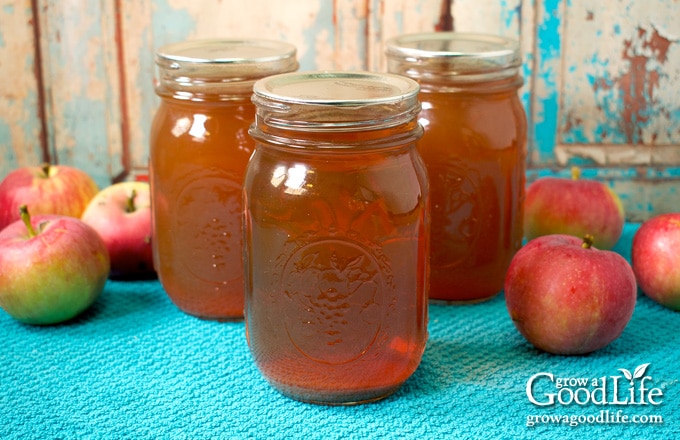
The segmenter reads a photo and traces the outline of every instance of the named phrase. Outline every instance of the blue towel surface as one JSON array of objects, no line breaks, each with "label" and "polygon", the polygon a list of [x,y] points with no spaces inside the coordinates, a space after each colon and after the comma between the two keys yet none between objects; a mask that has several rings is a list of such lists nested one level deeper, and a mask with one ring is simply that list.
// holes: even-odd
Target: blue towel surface
[{"label": "blue towel surface", "polygon": [[[640,295],[633,317],[621,337],[604,349],[586,356],[557,356],[537,351],[518,334],[508,315],[502,295],[482,304],[459,306],[435,304],[430,305],[429,341],[420,367],[397,393],[379,402],[351,407],[330,407],[296,402],[280,395],[259,375],[246,345],[243,322],[221,323],[203,321],[181,313],[168,299],[158,281],[108,282],[96,304],[79,318],[66,324],[47,327],[24,326],[0,311],[0,439],[201,439],[205,438],[264,439],[287,438],[326,439],[570,438],[663,439],[680,438],[680,314],[660,306]],[[634,378],[632,387],[625,372],[633,374],[638,366],[648,389],[656,389],[655,404],[630,404],[629,390],[638,391],[642,378]],[[539,375],[531,390],[536,402],[543,403],[560,390],[563,402],[572,396],[584,402],[541,406],[531,403],[526,386],[533,375]],[[628,259],[635,225],[628,225],[616,249]],[[609,402],[599,405],[586,398],[605,378]],[[566,386],[558,389],[557,379],[566,379]],[[613,384],[618,384],[618,396],[611,396]]]}]

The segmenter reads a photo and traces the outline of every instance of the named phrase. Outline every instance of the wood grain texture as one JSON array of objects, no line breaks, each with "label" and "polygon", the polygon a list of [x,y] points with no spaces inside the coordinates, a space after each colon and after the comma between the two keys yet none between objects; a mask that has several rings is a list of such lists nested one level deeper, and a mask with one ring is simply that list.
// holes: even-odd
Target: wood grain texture
[{"label": "wood grain texture", "polygon": [[680,130],[680,35],[677,24],[680,19],[680,9],[676,0],[614,0],[603,2],[592,2],[585,0],[547,0],[536,4],[535,48],[530,68],[532,82],[528,107],[530,127],[529,156],[529,181],[546,174],[568,175],[570,166],[577,165],[588,169],[587,175],[607,182],[621,195],[629,220],[642,220],[656,213],[680,210]]},{"label": "wood grain texture", "polygon": [[39,2],[40,49],[42,56],[42,81],[45,97],[44,107],[49,155],[52,162],[68,164],[87,170],[99,184],[109,182],[113,176],[120,172],[121,150],[121,116],[118,89],[119,84],[116,53],[118,49],[115,38],[115,15],[112,2],[94,2],[46,0]]},{"label": "wood grain texture", "polygon": [[0,166],[0,180],[10,170],[27,163],[38,163],[44,159],[43,144],[42,110],[39,83],[39,63],[36,59],[35,17],[31,1],[0,0],[0,151],[1,155]]},{"label": "wood grain texture", "polygon": [[[385,70],[384,42],[396,34],[434,31],[441,20],[442,0],[191,0],[110,1],[66,0],[0,0],[0,180],[15,167],[36,164],[44,160],[81,167],[93,175],[100,186],[146,173],[149,129],[159,99],[154,94],[154,53],[161,45],[182,40],[204,38],[267,38],[287,41],[297,46],[301,70]],[[680,18],[679,0],[455,0],[450,3],[455,31],[492,33],[519,38],[523,54],[525,84],[520,92],[529,120],[528,167],[530,180],[546,174],[564,174],[574,164],[584,167],[592,177],[606,181],[622,193],[633,219],[680,206],[677,189],[680,178]]]}]

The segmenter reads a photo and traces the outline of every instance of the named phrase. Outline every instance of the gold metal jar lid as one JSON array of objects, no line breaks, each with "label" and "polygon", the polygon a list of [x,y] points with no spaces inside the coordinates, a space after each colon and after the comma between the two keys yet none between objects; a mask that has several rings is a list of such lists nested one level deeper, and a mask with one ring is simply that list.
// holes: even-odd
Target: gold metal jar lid
[{"label": "gold metal jar lid", "polygon": [[467,81],[475,81],[487,79],[497,79],[517,75],[522,62],[519,44],[517,40],[496,35],[452,32],[438,32],[434,33],[406,34],[389,39],[386,43],[386,54],[388,61],[388,71],[403,74],[415,79],[434,78]]},{"label": "gold metal jar lid", "polygon": [[255,98],[263,98],[284,103],[316,105],[343,106],[358,106],[378,104],[396,103],[411,100],[416,101],[419,87],[416,82],[402,76],[383,73],[331,71],[318,71],[282,74],[262,79],[256,82],[253,88]]},{"label": "gold metal jar lid", "polygon": [[[298,63],[296,57],[297,51],[295,46],[286,42],[262,39],[205,39],[174,43],[163,46],[156,51],[156,63],[158,67],[161,92],[166,88],[174,92],[199,93],[207,94],[228,92],[251,93],[253,81],[270,75],[298,70]],[[221,90],[231,85],[231,90]],[[236,91],[233,86],[243,86]]]},{"label": "gold metal jar lid", "polygon": [[284,131],[288,130],[309,132],[356,131],[378,130],[405,124],[413,124],[405,129],[409,132],[408,136],[420,136],[420,128],[415,119],[421,108],[418,98],[419,86],[417,82],[404,76],[387,73],[332,71],[313,71],[281,74],[272,76],[259,80],[254,84],[252,100],[256,105],[256,122],[251,132],[257,136],[269,130],[265,126]]}]

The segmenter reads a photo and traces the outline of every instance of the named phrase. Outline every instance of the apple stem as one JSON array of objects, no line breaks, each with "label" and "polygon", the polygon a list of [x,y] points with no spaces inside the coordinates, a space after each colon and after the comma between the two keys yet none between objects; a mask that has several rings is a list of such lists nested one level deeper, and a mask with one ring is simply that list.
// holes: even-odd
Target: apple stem
[{"label": "apple stem", "polygon": [[126,212],[129,213],[135,212],[136,209],[135,204],[135,199],[137,195],[136,191],[137,190],[133,189],[132,190],[130,197],[127,199]]},{"label": "apple stem", "polygon": [[21,205],[20,208],[20,216],[28,231],[29,235],[30,238],[34,237],[38,235],[31,223],[31,218],[26,205]]},{"label": "apple stem", "polygon": [[581,175],[581,171],[579,167],[577,166],[573,166],[571,169],[571,176],[572,180],[577,180],[579,179]]},{"label": "apple stem", "polygon": [[586,234],[583,239],[582,248],[586,249],[590,249],[592,246],[594,242],[594,238],[592,235],[588,234]]},{"label": "apple stem", "polygon": [[43,176],[41,176],[46,178],[50,176],[49,175],[51,165],[48,163],[43,163],[41,166]]}]

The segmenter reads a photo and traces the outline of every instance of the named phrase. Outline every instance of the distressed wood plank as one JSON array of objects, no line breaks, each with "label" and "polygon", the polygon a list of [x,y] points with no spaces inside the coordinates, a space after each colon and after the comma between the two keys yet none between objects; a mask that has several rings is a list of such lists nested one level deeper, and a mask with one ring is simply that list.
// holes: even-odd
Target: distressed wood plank
[{"label": "distressed wood plank", "polygon": [[535,10],[536,20],[535,35],[534,39],[536,48],[533,54],[531,70],[531,100],[529,108],[529,122],[528,165],[533,166],[542,166],[555,164],[554,151],[556,139],[559,103],[558,86],[562,78],[560,65],[562,52],[561,39],[563,20],[564,0],[546,0],[538,3]]},{"label": "distressed wood plank", "polygon": [[120,73],[122,77],[121,102],[125,104],[124,112],[125,116],[126,162],[130,174],[129,178],[134,178],[136,174],[146,175],[148,160],[148,134],[157,102],[154,95],[153,22],[153,3],[149,1],[139,2],[120,1],[118,11],[120,34],[121,60]]},{"label": "distressed wood plank", "polygon": [[[534,24],[532,3],[520,0],[508,0],[501,2],[481,2],[477,0],[456,0],[450,2],[452,13],[454,17],[453,24],[454,30],[458,32],[486,33],[519,39],[525,61],[522,73],[525,79],[525,85],[519,92],[525,106],[528,110],[530,101],[530,90]],[[386,61],[384,55],[384,41],[399,34],[423,32],[434,32],[441,20],[442,0],[370,0],[371,25],[368,34],[367,68],[384,72],[386,68]]]},{"label": "distressed wood plank", "polygon": [[115,11],[113,2],[83,2],[77,7],[70,3],[53,0],[38,1],[40,8],[41,49],[43,56],[43,82],[46,97],[45,108],[50,156],[53,162],[71,165],[88,171],[101,187],[111,184],[111,178],[122,171],[120,160],[122,147],[121,142],[121,123],[115,29]]},{"label": "distressed wood plank", "polygon": [[386,71],[386,62],[384,54],[386,40],[399,34],[425,32],[433,32],[439,20],[441,9],[441,0],[368,0],[372,16],[369,22],[370,26],[367,35],[367,54],[366,69],[380,71]]},{"label": "distressed wood plank", "polygon": [[334,14],[335,18],[333,21],[335,26],[334,51],[334,59],[333,68],[343,70],[367,70],[367,40],[369,13],[368,0],[336,0]]},{"label": "distressed wood plank", "polygon": [[584,175],[606,182],[621,196],[629,220],[640,221],[662,212],[677,211],[680,206],[680,194],[677,190],[680,178],[680,92],[675,86],[680,78],[680,37],[677,26],[680,15],[675,1],[612,0],[605,2],[589,2],[585,0],[546,0],[537,4],[536,43],[531,100],[529,158],[529,181],[544,172],[567,175],[572,164],[584,167]]},{"label": "distressed wood plank", "polygon": [[36,73],[38,68],[35,56],[35,43],[34,34],[35,18],[29,1],[0,0],[0,177],[1,181],[11,170],[24,165],[36,165],[43,161],[42,130],[40,99],[40,92]]},{"label": "distressed wood plank", "polygon": [[[400,33],[434,31],[442,9],[442,0],[297,0],[293,3],[271,0],[250,0],[247,4],[233,0],[173,0],[93,2],[59,2],[55,0],[0,1],[0,178],[17,166],[34,164],[45,158],[78,166],[93,174],[100,185],[138,173],[146,173],[149,129],[158,101],[154,93],[154,51],[163,44],[187,39],[215,37],[261,37],[288,41],[298,46],[301,69],[385,70],[384,40]],[[456,31],[492,33],[520,38],[525,61],[523,71],[526,83],[520,93],[529,117],[529,180],[543,173],[566,173],[571,163],[585,166],[592,177],[602,179],[622,192],[627,206],[635,217],[680,205],[677,188],[680,171],[680,47],[678,0],[605,0],[597,3],[584,0],[455,0],[451,2]]]},{"label": "distressed wood plank", "polygon": [[[680,89],[676,86],[680,80],[680,10],[677,2],[656,0],[644,2],[632,0],[620,1],[615,9],[603,3],[584,0],[571,0],[565,14],[563,61],[564,81],[560,92],[562,100],[558,132],[561,144],[667,145],[680,143]],[[680,163],[680,154],[673,163]]]},{"label": "distressed wood plank", "polygon": [[[336,18],[333,2],[314,0],[297,0],[294,8],[287,2],[264,0],[250,0],[246,8],[242,2],[231,1],[155,0],[151,2],[121,2],[121,10],[124,62],[125,93],[129,124],[129,143],[132,172],[145,173],[148,159],[149,131],[158,100],[154,92],[154,81],[155,73],[154,56],[156,49],[165,44],[184,40],[206,38],[265,38],[287,41],[297,46],[301,70],[347,68],[360,64],[360,54],[348,55],[359,46],[352,41],[346,32],[342,43],[337,41],[335,21],[349,25],[356,13],[359,19],[361,0],[347,0],[338,2],[340,12]],[[343,57],[336,56],[340,52],[344,53]]]},{"label": "distressed wood plank", "polygon": [[519,41],[523,60],[522,75],[524,79],[524,86],[518,91],[528,117],[530,113],[531,97],[530,92],[533,80],[532,70],[535,42],[534,2],[525,0],[505,0],[494,2],[480,2],[476,0],[455,0],[453,4],[454,24],[456,32],[486,33],[515,39]]}]

